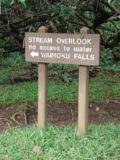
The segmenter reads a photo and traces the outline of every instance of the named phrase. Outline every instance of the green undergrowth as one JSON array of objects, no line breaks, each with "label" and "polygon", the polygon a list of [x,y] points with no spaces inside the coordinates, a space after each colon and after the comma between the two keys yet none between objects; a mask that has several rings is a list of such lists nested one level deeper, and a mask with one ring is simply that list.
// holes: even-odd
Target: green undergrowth
[{"label": "green undergrowth", "polygon": [[[33,103],[37,101],[38,89],[36,80],[31,82],[28,82],[18,83],[10,85],[0,85],[0,103],[8,104],[12,103],[23,102],[28,102]],[[113,75],[109,75],[101,74],[95,78],[91,78],[89,84],[89,91],[90,101],[103,102],[107,100],[108,98],[113,97],[119,97],[120,95],[120,78],[117,76]],[[68,84],[61,81],[55,81],[51,80],[48,84],[48,100],[53,100],[71,102],[77,102],[78,96],[78,81],[76,80]]]},{"label": "green undergrowth", "polygon": [[[42,130],[35,126],[34,126],[27,128],[10,129],[10,130],[0,134],[0,159],[2,160],[6,159],[13,160],[64,160],[119,160],[120,158],[120,142],[119,144],[120,136],[120,126],[116,126],[112,124],[107,124],[109,125],[92,125],[89,127],[88,134],[85,136],[78,137],[76,136],[76,132],[77,128],[73,126],[74,127],[57,127],[49,125],[46,129]],[[39,150],[35,152],[33,148],[36,146],[40,149]]]},{"label": "green undergrowth", "polygon": [[30,61],[29,63],[25,61],[25,57],[24,54],[23,54],[20,52],[16,52],[18,51],[14,52],[13,52],[6,57],[4,59],[2,56],[0,63],[1,66],[10,66],[8,67],[13,66],[23,66],[21,67],[26,66],[30,66],[31,65]]},{"label": "green undergrowth", "polygon": [[23,68],[13,67],[14,68],[10,67],[7,67],[3,68],[5,67],[0,67],[0,84],[4,84],[9,82],[12,81],[12,77],[16,77],[14,76],[19,75],[26,74],[26,72]]}]

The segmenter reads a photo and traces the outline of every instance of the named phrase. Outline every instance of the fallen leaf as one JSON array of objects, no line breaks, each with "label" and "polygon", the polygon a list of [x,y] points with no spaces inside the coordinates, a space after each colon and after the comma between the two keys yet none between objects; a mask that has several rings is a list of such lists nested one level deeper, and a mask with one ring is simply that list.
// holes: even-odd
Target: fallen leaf
[{"label": "fallen leaf", "polygon": [[96,107],[96,111],[99,111],[100,110],[99,107]]},{"label": "fallen leaf", "polygon": [[9,156],[7,155],[6,154],[3,158],[3,160],[9,160]]},{"label": "fallen leaf", "polygon": [[34,146],[32,150],[34,153],[42,153],[43,152],[43,148],[39,146]]}]

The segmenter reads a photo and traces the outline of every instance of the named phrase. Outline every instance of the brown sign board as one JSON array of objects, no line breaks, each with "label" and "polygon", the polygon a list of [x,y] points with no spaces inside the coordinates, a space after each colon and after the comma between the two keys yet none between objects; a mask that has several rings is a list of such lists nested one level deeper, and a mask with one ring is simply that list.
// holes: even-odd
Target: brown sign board
[{"label": "brown sign board", "polygon": [[49,33],[41,33],[37,32],[37,33],[32,32],[28,32],[26,33],[25,34],[25,55],[26,61],[35,62],[48,63],[52,63],[71,64],[75,64],[88,66],[91,65],[95,66],[99,65],[99,61],[100,43],[100,35],[98,34],[69,34]]}]

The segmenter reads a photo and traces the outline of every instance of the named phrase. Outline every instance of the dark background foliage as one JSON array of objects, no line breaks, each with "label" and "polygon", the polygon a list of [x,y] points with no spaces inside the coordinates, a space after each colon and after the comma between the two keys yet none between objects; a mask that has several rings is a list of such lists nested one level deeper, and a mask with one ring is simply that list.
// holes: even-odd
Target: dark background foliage
[{"label": "dark background foliage", "polygon": [[92,33],[99,33],[101,36],[101,44],[102,56],[101,54],[102,64],[106,65],[111,63],[118,66],[120,62],[120,6],[120,2],[117,0],[72,0],[74,1],[66,0],[10,0],[2,0],[1,8],[2,9],[0,17],[0,57],[8,57],[11,52],[19,51],[24,54],[24,36],[25,32],[36,32],[40,26],[44,25],[48,27],[49,32],[68,33],[79,33],[79,30],[84,26],[89,27]]}]

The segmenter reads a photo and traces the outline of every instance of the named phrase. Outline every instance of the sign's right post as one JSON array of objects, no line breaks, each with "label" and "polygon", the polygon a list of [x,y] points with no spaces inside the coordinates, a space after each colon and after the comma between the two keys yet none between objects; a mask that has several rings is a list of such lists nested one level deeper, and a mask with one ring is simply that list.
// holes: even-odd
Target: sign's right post
[{"label": "sign's right post", "polygon": [[[79,80],[78,95],[78,129],[77,134],[78,136],[83,135],[87,133],[88,125],[88,91],[89,75],[88,66],[79,66]],[[87,34],[89,33],[89,29],[87,27],[83,27],[80,31],[81,34]]]}]

